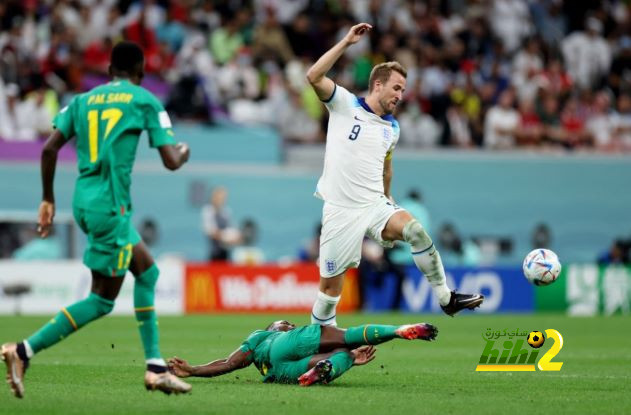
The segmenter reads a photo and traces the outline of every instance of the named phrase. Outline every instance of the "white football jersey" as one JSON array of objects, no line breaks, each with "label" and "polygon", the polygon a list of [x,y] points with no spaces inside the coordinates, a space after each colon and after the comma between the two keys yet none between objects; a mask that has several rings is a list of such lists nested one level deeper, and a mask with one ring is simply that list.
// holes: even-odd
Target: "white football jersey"
[{"label": "white football jersey", "polygon": [[392,115],[378,116],[367,106],[363,98],[359,98],[337,84],[331,97],[325,104],[330,113],[328,127],[325,158],[323,172],[318,182],[315,195],[329,203],[347,207],[359,207],[369,205],[384,194],[383,174],[385,157],[393,150],[399,138],[399,124]]}]

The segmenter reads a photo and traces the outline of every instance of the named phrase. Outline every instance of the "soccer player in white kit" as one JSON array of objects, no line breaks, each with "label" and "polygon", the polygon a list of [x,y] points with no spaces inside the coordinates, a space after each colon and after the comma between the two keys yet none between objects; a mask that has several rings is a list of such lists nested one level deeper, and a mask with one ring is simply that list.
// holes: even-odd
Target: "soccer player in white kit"
[{"label": "soccer player in white kit", "polygon": [[361,23],[352,27],[344,38],[323,55],[307,72],[307,79],[330,113],[323,173],[318,183],[315,195],[324,200],[320,246],[320,288],[310,316],[313,324],[336,325],[336,307],[341,295],[345,270],[359,265],[363,236],[367,235],[384,246],[391,247],[396,239],[410,243],[415,264],[428,280],[444,312],[450,316],[465,308],[472,309],[479,306],[485,298],[479,294],[472,295],[456,293],[448,288],[440,255],[422,225],[406,211],[395,204],[390,193],[392,174],[392,152],[399,138],[399,126],[392,113],[404,94],[406,83],[406,70],[397,62],[387,62],[375,66],[370,75],[368,96],[359,98],[334,82],[325,75],[345,51],[372,28],[368,23]]}]

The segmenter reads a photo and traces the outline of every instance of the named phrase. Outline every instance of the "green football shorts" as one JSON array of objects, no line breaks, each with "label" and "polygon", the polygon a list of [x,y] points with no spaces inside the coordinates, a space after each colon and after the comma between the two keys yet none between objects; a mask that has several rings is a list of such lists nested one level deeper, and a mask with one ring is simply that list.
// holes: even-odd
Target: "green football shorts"
[{"label": "green football shorts", "polygon": [[131,211],[123,214],[107,213],[90,211],[80,208],[74,208],[74,217],[81,230],[88,236],[88,242],[83,259],[84,264],[92,270],[108,276],[124,276],[130,264],[132,256],[132,248],[141,241],[140,236],[131,223]]},{"label": "green football shorts", "polygon": [[270,360],[271,366],[264,380],[266,382],[289,383],[297,383],[297,379],[308,370],[308,365],[312,356],[318,353],[320,342],[321,329],[320,325],[313,324],[308,326],[298,328],[284,333],[275,339],[270,347]]}]

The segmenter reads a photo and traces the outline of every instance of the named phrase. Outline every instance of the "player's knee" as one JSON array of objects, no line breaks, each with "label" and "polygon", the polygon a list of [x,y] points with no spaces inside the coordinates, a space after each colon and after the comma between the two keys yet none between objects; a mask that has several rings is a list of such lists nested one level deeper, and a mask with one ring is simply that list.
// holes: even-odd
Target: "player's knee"
[{"label": "player's knee", "polygon": [[109,314],[113,310],[115,302],[111,300],[106,299],[92,292],[88,298],[91,301],[98,316],[103,316]]},{"label": "player's knee", "polygon": [[333,297],[339,296],[341,294],[343,287],[344,277],[345,273],[332,277],[326,277],[328,278],[322,277],[320,279],[320,292]]},{"label": "player's knee", "polygon": [[158,281],[159,275],[159,270],[155,263],[146,270],[143,273],[136,277],[136,284],[148,288],[153,289]]},{"label": "player's knee", "polygon": [[421,250],[429,248],[433,243],[430,237],[425,230],[417,220],[411,220],[404,226],[403,231],[403,236],[405,241],[411,245],[413,250]]}]

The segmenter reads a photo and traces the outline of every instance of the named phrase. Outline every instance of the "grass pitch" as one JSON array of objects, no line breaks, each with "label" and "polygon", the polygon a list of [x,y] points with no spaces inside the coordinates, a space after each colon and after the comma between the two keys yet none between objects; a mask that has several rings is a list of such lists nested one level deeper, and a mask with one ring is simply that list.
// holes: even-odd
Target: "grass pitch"
[{"label": "grass pitch", "polygon": [[[254,366],[213,379],[189,378],[194,392],[188,396],[166,396],[158,392],[145,392],[142,382],[144,367],[140,342],[133,317],[107,317],[88,326],[54,347],[36,356],[27,374],[25,399],[14,398],[5,384],[0,390],[0,414],[168,414],[310,414],[315,413],[370,414],[434,413],[439,414],[520,413],[545,411],[549,413],[631,413],[631,317],[570,318],[559,315],[464,315],[453,318],[438,315],[356,314],[339,316],[338,321],[344,327],[366,323],[398,324],[425,321],[434,323],[441,330],[436,343],[396,340],[378,347],[377,359],[369,365],[354,368],[330,385],[304,388],[293,385],[262,384]],[[224,357],[234,350],[249,333],[280,317],[302,324],[308,323],[306,315],[214,315],[208,316],[162,317],[160,321],[163,353],[165,357],[177,355],[197,364]],[[564,347],[553,361],[564,361],[561,372],[474,372],[484,345],[482,334],[489,328],[534,330],[557,329],[564,337]],[[46,321],[48,317],[0,317],[0,338],[1,342],[24,338]],[[545,343],[542,352],[550,347]]]}]

